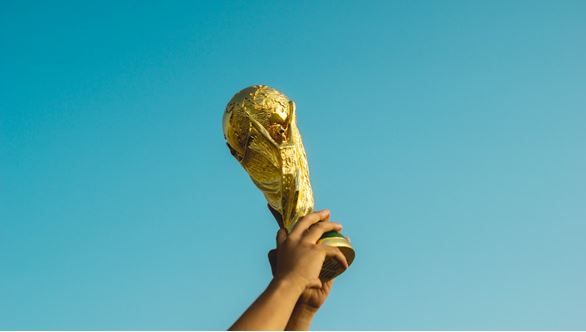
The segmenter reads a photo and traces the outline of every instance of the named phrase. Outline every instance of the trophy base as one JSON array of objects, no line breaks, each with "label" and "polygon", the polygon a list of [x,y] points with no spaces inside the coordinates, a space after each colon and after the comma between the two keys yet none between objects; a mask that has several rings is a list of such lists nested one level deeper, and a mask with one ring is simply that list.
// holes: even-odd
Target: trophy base
[{"label": "trophy base", "polygon": [[[340,233],[333,231],[324,234],[318,242],[320,244],[336,247],[340,250],[347,260],[349,266],[351,265],[355,257],[355,252],[350,242]],[[334,257],[327,257],[322,267],[320,274],[320,279],[323,281],[327,281],[332,279],[344,272],[345,270],[344,266]]]}]

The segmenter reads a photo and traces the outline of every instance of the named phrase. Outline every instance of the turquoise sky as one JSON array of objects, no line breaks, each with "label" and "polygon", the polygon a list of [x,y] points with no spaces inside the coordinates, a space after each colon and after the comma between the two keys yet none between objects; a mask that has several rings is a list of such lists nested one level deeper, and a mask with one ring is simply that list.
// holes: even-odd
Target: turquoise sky
[{"label": "turquoise sky", "polygon": [[334,219],[343,223],[358,253],[354,265],[338,279],[332,294],[314,322],[315,329],[586,329],[586,1],[304,1],[298,2],[222,1],[1,1],[0,6],[0,329],[226,329],[263,289],[271,278],[266,253],[273,247],[276,228],[262,196],[227,150],[222,136],[221,115],[232,94],[249,85],[263,83],[283,91],[296,102],[318,208],[330,208]]}]

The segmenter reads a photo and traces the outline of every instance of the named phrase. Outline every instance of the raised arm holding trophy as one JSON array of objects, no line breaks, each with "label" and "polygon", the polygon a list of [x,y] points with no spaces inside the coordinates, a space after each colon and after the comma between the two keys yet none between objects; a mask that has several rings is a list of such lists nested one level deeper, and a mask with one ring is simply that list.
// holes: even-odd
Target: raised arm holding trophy
[{"label": "raised arm holding trophy", "polygon": [[[244,89],[233,96],[226,108],[223,118],[224,136],[230,151],[247,172],[256,186],[262,191],[271,210],[279,222],[281,242],[288,236],[287,241],[294,244],[301,238],[308,239],[315,249],[323,251],[321,270],[315,270],[316,276],[319,271],[319,279],[326,284],[343,272],[354,260],[355,252],[348,239],[338,232],[338,225],[329,221],[329,211],[313,212],[314,204],[313,194],[309,178],[308,162],[296,121],[296,112],[295,103],[279,91],[264,85],[256,85]],[[265,327],[252,324],[246,324],[242,322],[252,322],[256,313],[277,316],[268,305],[273,297],[288,298],[283,294],[278,296],[271,293],[278,292],[279,287],[272,284],[232,327],[236,329],[257,328]],[[302,261],[304,256],[291,254],[294,260]],[[294,248],[290,251],[303,252]]]}]

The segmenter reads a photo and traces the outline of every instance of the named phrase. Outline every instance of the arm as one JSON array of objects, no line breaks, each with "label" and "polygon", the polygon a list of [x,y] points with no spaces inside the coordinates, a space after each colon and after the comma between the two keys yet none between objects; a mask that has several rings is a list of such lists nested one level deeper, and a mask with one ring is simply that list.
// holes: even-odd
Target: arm
[{"label": "arm", "polygon": [[[306,288],[301,295],[298,300],[286,326],[286,330],[309,330],[311,325],[312,320],[315,315],[328,296],[334,281],[333,279],[322,283],[322,287],[318,288]],[[274,275],[277,262],[278,253],[279,249],[286,238],[286,232],[280,231],[277,235],[277,248],[272,250],[268,254],[269,260],[273,274]],[[278,223],[282,228],[281,215],[269,205],[269,209]]]},{"label": "arm", "polygon": [[334,281],[333,279],[322,283],[322,287],[318,288],[307,288],[302,294],[297,302],[292,314],[287,325],[286,330],[309,330],[313,317],[327,298]]},{"label": "arm", "polygon": [[336,257],[343,265],[347,267],[346,259],[339,249],[317,244],[318,239],[326,232],[333,230],[340,231],[342,225],[327,221],[318,222],[329,218],[329,211],[324,210],[319,212],[309,214],[300,220],[293,228],[287,237],[284,230],[279,230],[278,237],[283,240],[279,248],[279,259],[276,265],[273,279],[268,287],[231,327],[230,330],[282,330],[286,328],[290,317],[294,314],[300,317],[307,317],[304,312],[294,311],[296,303],[307,288],[322,288],[323,285],[319,278],[319,273],[324,261],[327,256]]},{"label": "arm", "polygon": [[289,320],[286,327],[286,331],[309,331],[313,317],[317,313],[317,309],[308,306],[302,303],[297,303]]},{"label": "arm", "polygon": [[283,330],[287,323],[297,300],[304,288],[303,283],[296,280],[286,279],[273,279],[267,288],[257,299],[230,328],[230,330]]}]

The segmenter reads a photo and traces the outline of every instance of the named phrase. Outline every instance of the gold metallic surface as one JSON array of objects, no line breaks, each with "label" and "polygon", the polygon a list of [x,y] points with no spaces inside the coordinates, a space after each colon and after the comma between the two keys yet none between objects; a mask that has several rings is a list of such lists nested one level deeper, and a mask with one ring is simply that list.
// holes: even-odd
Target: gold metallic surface
[{"label": "gold metallic surface", "polygon": [[[347,238],[341,237],[327,237],[319,240],[317,244],[322,244],[331,246],[336,247],[340,250],[345,257],[349,266],[354,261],[355,255],[355,251],[350,243]],[[344,271],[344,267],[339,263],[337,259],[332,258],[328,257],[325,262],[320,273],[320,279],[324,280],[328,280],[333,278],[340,274]]]},{"label": "gold metallic surface", "polygon": [[[224,137],[232,154],[245,169],[255,184],[263,193],[270,206],[282,216],[283,226],[289,231],[300,218],[312,212],[314,205],[313,194],[309,178],[309,171],[306,155],[296,121],[295,103],[275,89],[264,85],[256,85],[244,89],[233,96],[226,108],[223,118]],[[349,240],[339,237],[334,240],[321,239],[323,243],[345,248],[343,251],[350,264],[355,255]],[[324,267],[329,264],[335,272],[328,273],[336,275],[344,271],[334,263],[325,262]],[[348,254],[351,250],[351,260]]]}]

